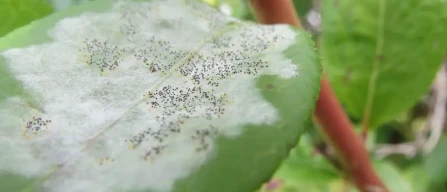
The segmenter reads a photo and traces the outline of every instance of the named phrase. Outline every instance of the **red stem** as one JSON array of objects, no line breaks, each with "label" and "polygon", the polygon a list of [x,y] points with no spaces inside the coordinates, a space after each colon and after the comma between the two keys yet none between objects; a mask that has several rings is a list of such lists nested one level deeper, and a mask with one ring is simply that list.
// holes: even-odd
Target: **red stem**
[{"label": "red stem", "polygon": [[[334,94],[324,74],[321,83],[320,95],[316,105],[315,115],[322,127],[322,130],[331,144],[334,146],[343,160],[344,164],[345,170],[356,185],[362,192],[369,192],[376,191],[385,192],[389,191],[377,175],[374,170],[369,158],[362,139],[355,133],[351,123]],[[257,19],[264,24],[287,23],[301,28],[301,25],[294,8],[292,0],[250,0],[256,12]]]}]

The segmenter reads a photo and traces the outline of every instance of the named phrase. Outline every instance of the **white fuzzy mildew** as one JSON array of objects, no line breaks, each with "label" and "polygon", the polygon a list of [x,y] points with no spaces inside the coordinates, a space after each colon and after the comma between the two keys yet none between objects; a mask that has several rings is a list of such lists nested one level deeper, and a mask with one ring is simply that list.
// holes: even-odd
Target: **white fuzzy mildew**
[{"label": "white fuzzy mildew", "polygon": [[276,75],[286,78],[298,75],[297,67],[281,54],[294,40],[296,34],[286,26],[263,26],[241,23],[201,4],[185,4],[180,1],[165,1],[161,3],[156,1],[151,3],[116,2],[112,9],[104,13],[87,13],[80,16],[61,20],[48,32],[53,42],[5,51],[1,55],[6,58],[9,70],[40,103],[41,109],[32,108],[22,97],[11,97],[0,104],[0,173],[12,173],[32,177],[38,177],[47,174],[55,167],[60,165],[44,184],[48,191],[81,192],[121,191],[151,189],[168,192],[176,181],[186,177],[212,157],[214,139],[219,135],[236,137],[246,124],[272,124],[279,118],[277,110],[261,96],[260,91],[255,85],[255,79],[264,74]]}]

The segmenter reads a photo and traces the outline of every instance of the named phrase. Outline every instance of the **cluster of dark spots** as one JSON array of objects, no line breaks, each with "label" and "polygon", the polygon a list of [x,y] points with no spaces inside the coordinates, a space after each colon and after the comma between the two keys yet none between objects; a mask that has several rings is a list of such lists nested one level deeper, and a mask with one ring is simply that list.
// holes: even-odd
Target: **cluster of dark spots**
[{"label": "cluster of dark spots", "polygon": [[121,55],[126,52],[126,49],[113,45],[110,45],[108,41],[100,41],[96,39],[84,39],[84,48],[80,50],[88,53],[88,57],[87,64],[92,65],[98,67],[101,72],[110,71],[114,70],[121,64],[123,60],[122,61]]},{"label": "cluster of dark spots", "polygon": [[[166,127],[167,132],[174,133],[180,133],[181,128],[180,127],[181,121],[174,122],[172,121],[167,122],[165,121],[166,122],[162,122],[161,127]],[[186,120],[186,117],[185,118]]]},{"label": "cluster of dark spots", "polygon": [[150,133],[149,129],[146,134],[146,131],[138,133],[138,134],[133,136],[129,139],[127,139],[124,141],[130,144],[129,147],[130,149],[134,149],[140,145],[145,139],[148,134]]},{"label": "cluster of dark spots", "polygon": [[200,130],[196,130],[195,134],[192,136],[190,137],[194,140],[198,141],[201,144],[196,149],[197,152],[208,150],[211,142],[217,135],[218,133],[218,129],[215,127],[210,125],[210,128],[208,129]]},{"label": "cluster of dark spots", "polygon": [[108,157],[104,157],[104,158],[99,159],[99,163],[98,161],[99,165],[104,165],[105,163],[112,162],[115,160]]},{"label": "cluster of dark spots", "polygon": [[232,42],[233,37],[229,36],[224,36],[217,38],[213,38],[211,42],[211,47],[214,49],[220,49],[224,48],[224,49],[228,48],[232,48],[236,45],[234,44],[236,43]]},{"label": "cluster of dark spots", "polygon": [[[242,41],[240,44],[241,48],[242,46],[242,51],[247,52],[258,53],[266,51],[270,47],[278,42],[279,39],[285,39],[283,38],[285,37],[276,35],[272,36],[271,34],[274,33],[275,29],[274,26],[263,26],[259,27],[249,26],[247,27],[243,27],[240,31],[240,36],[242,37]],[[269,39],[265,38],[270,36],[273,38]]]},{"label": "cluster of dark spots", "polygon": [[143,159],[146,161],[150,160],[156,156],[161,154],[163,151],[167,146],[165,145],[159,145],[152,147],[152,148],[145,152],[144,156],[143,154]]},{"label": "cluster of dark spots", "polygon": [[51,123],[51,120],[44,120],[40,117],[32,117],[32,119],[28,121],[25,127],[25,131],[27,132],[31,132],[35,134],[36,134],[40,131],[46,129],[48,124]]},{"label": "cluster of dark spots", "polygon": [[172,68],[175,63],[188,55],[188,53],[174,50],[169,41],[155,39],[155,37],[151,37],[141,48],[137,48],[134,52],[134,55],[137,60],[141,61],[148,67],[150,72],[154,73],[157,72],[166,73]]},{"label": "cluster of dark spots", "polygon": [[239,53],[261,53],[269,49],[271,46],[277,44],[279,39],[283,40],[285,37],[278,35],[272,35],[275,30],[275,26],[264,26],[260,27],[251,25],[242,26],[234,31],[215,38],[211,42],[211,47],[215,49],[219,49],[233,51]]},{"label": "cluster of dark spots", "polygon": [[[128,50],[138,62],[138,64],[147,66],[150,73],[166,74],[171,71],[185,79],[186,85],[193,84],[192,86],[174,85],[163,84],[159,87],[144,94],[148,111],[155,119],[157,127],[147,128],[126,140],[132,150],[139,147],[144,149],[143,160],[150,160],[161,153],[170,146],[170,137],[182,134],[188,134],[188,138],[197,144],[196,152],[208,151],[214,139],[218,134],[218,129],[212,126],[207,128],[210,124],[207,120],[220,119],[225,112],[227,106],[226,94],[214,91],[221,86],[222,80],[236,76],[252,77],[266,71],[270,66],[270,62],[263,58],[265,52],[279,42],[283,37],[279,35],[274,35],[275,26],[258,27],[253,25],[237,28],[233,31],[216,36],[204,44],[205,50],[196,51],[182,50],[170,42],[153,36],[141,42],[135,42],[132,38],[139,33],[137,25],[132,24],[132,17],[143,17],[146,8],[142,7],[139,14],[135,11],[129,12],[122,18],[127,19],[127,23],[120,26],[121,35],[131,38],[127,39],[139,45]],[[227,21],[223,14],[209,14],[201,10],[203,6],[189,7],[197,12],[192,13],[196,18],[208,21]],[[170,29],[179,25],[178,20],[163,20],[155,24],[157,29]],[[192,134],[184,130],[189,121],[194,123],[193,119],[203,120],[203,124]],[[213,22],[208,22],[208,27],[214,32],[225,29],[226,22],[214,25]],[[145,148],[146,141],[154,147]],[[275,87],[269,85],[269,89]],[[197,47],[195,43],[192,47]]]},{"label": "cluster of dark spots", "polygon": [[219,71],[216,75],[217,77],[216,81],[224,79],[228,76],[235,74],[241,74],[254,75],[258,74],[259,70],[268,67],[268,62],[260,59],[251,59],[244,55],[235,53],[230,51],[224,51],[216,55],[216,59],[224,64],[218,67]]},{"label": "cluster of dark spots", "polygon": [[133,37],[138,33],[136,25],[129,21],[130,22],[125,23],[120,25],[119,29],[121,34],[126,37],[128,41],[133,41]]},{"label": "cluster of dark spots", "polygon": [[166,130],[162,129],[156,130],[158,131],[154,131],[150,128],[145,129],[147,130],[141,132],[136,135],[133,136],[129,139],[127,139],[124,141],[130,144],[129,147],[130,149],[134,149],[138,147],[141,143],[145,141],[154,140],[158,142],[158,143],[162,143],[169,135]]},{"label": "cluster of dark spots", "polygon": [[[179,88],[181,87],[173,87],[168,85],[161,88],[153,92],[150,92],[147,94],[149,99],[147,103],[151,108],[158,109],[162,111],[162,117],[157,119],[163,123],[164,117],[173,116],[178,117],[178,120],[187,119],[191,116],[197,116],[204,117],[207,119],[218,118],[224,113],[225,109],[226,99],[225,101],[226,95],[225,94],[219,95],[213,94],[213,90],[209,91],[203,90],[202,87],[198,86]],[[198,111],[199,108],[206,109],[204,110]],[[166,126],[168,129],[174,126]],[[173,125],[168,123],[167,125]]]},{"label": "cluster of dark spots", "polygon": [[188,62],[177,69],[178,72],[184,76],[190,76],[196,85],[200,85],[202,82],[215,87],[219,86],[219,81],[227,78],[234,74],[238,74],[255,75],[259,73],[261,69],[267,68],[269,66],[267,61],[259,59],[255,59],[241,53],[237,53],[233,51],[220,51],[222,52],[215,53],[210,57],[206,57],[201,54],[195,54],[190,58],[188,58]]},{"label": "cluster of dark spots", "polygon": [[[152,110],[156,110],[160,112],[160,114],[156,115],[155,119],[160,127],[154,132],[150,127],[125,141],[130,144],[130,148],[134,149],[146,141],[156,142],[164,148],[169,147],[166,143],[167,138],[176,134],[180,134],[182,131],[182,127],[189,118],[204,118],[210,120],[214,118],[219,118],[225,111],[226,99],[226,94],[213,94],[214,90],[208,91],[203,90],[203,88],[198,86],[190,87],[182,87],[164,86],[152,92],[148,92],[147,95],[148,99],[146,103],[149,108],[149,112]],[[201,130],[193,137],[201,143],[197,151],[202,151],[208,149],[209,144],[207,138],[217,134],[217,130]],[[159,153],[155,147],[146,153],[145,158],[156,155]]]},{"label": "cluster of dark spots", "polygon": [[282,37],[278,36],[268,39],[265,38],[275,31],[273,27],[243,27],[238,31],[237,35],[243,38],[235,39],[235,36],[225,35],[214,38],[210,43],[212,50],[211,54],[207,55],[199,53],[192,53],[191,57],[186,60],[188,62],[176,69],[181,75],[190,77],[197,86],[203,83],[213,86],[218,87],[220,80],[225,79],[235,74],[256,75],[260,73],[260,71],[269,67],[269,62],[259,58],[262,52],[264,52],[277,42]]}]

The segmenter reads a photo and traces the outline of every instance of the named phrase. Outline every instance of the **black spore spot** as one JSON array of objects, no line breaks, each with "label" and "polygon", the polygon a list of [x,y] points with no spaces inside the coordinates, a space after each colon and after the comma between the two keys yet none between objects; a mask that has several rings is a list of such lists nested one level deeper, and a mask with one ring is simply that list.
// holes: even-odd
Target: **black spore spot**
[{"label": "black spore spot", "polygon": [[87,63],[88,65],[92,65],[98,67],[101,72],[110,71],[114,70],[121,64],[123,60],[122,61],[121,55],[127,51],[125,48],[120,48],[116,45],[112,45],[107,41],[100,41],[96,39],[90,39],[86,38],[84,41],[84,47],[81,51],[87,52],[88,56]]},{"label": "black spore spot", "polygon": [[45,120],[40,117],[32,117],[32,119],[27,121],[26,123],[25,130],[25,134],[30,133],[36,135],[40,132],[47,129],[49,124],[51,123],[51,120]]}]

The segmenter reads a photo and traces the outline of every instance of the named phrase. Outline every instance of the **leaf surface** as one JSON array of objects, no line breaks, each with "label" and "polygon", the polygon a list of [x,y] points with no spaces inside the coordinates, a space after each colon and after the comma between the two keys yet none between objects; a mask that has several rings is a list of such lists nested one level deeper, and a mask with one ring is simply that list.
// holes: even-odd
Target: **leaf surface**
[{"label": "leaf surface", "polygon": [[9,32],[17,28],[25,25],[29,23],[34,20],[38,19],[47,15],[51,14],[53,10],[47,2],[43,0],[2,0],[0,3],[0,37],[4,36]]},{"label": "leaf surface", "polygon": [[439,0],[409,0],[405,1],[397,0],[371,0],[363,1],[345,0],[341,1],[333,0],[327,0],[323,2],[322,21],[323,19],[321,46],[322,63],[333,87],[338,97],[350,113],[357,118],[362,119],[365,126],[374,128],[392,119],[410,107],[427,92],[444,57],[447,49],[447,5],[445,1]]},{"label": "leaf surface", "polygon": [[446,155],[445,151],[447,148],[447,138],[442,136],[434,150],[429,154],[428,155],[424,162],[425,173],[427,176],[430,182],[434,185],[443,185],[443,182],[445,182],[447,178],[447,153]]}]

